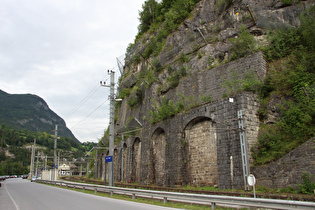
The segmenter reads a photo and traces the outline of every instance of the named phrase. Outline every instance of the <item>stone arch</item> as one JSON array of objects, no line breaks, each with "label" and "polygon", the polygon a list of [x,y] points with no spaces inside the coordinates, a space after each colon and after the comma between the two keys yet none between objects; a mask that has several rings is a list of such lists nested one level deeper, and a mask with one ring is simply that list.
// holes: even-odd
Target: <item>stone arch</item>
[{"label": "stone arch", "polygon": [[114,166],[113,171],[113,177],[114,181],[118,181],[119,172],[119,168],[118,159],[119,161],[118,154],[118,150],[116,149],[114,149],[113,156],[113,168]]},{"label": "stone arch", "polygon": [[185,136],[185,145],[186,149],[187,161],[186,167],[188,174],[188,179],[189,184],[197,186],[212,185],[218,184],[218,177],[217,154],[216,127],[216,125],[210,118],[206,117],[197,117],[188,123],[184,130]]},{"label": "stone arch", "polygon": [[151,170],[151,174],[150,172],[152,179],[151,183],[155,183],[158,185],[164,185],[165,181],[165,154],[166,138],[166,134],[163,128],[157,128],[153,133],[151,139],[151,166],[152,164]]},{"label": "stone arch", "polygon": [[122,153],[122,165],[123,163],[122,168],[123,170],[121,180],[123,183],[126,179],[127,172],[126,174],[127,168],[127,157],[128,153],[127,144],[125,143],[123,144]]},{"label": "stone arch", "polygon": [[141,151],[141,143],[140,138],[136,138],[133,144],[132,149],[132,174],[131,178],[132,182],[136,182],[140,183],[140,169]]}]

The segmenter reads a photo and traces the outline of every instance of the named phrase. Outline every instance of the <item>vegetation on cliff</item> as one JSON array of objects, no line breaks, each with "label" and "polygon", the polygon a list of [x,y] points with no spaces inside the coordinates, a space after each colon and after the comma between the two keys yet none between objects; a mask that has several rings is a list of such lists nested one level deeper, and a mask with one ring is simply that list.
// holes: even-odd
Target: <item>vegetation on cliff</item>
[{"label": "vegetation on cliff", "polygon": [[[164,46],[167,36],[175,29],[190,15],[191,11],[195,8],[195,4],[201,0],[164,0],[159,3],[155,0],[146,0],[142,6],[142,9],[139,13],[139,19],[140,23],[138,27],[138,34],[135,41],[136,42],[146,33],[152,34],[155,33],[155,35],[151,37],[145,49],[142,54],[145,59],[149,58],[152,54],[156,56],[160,53]],[[127,54],[131,51],[135,44],[130,44],[127,49]],[[139,57],[134,57],[134,61],[139,61]]]},{"label": "vegetation on cliff", "polygon": [[[264,52],[267,63],[267,77],[262,81],[256,79],[250,74],[243,79],[237,77],[222,84],[227,90],[223,97],[235,94],[241,91],[253,91],[259,94],[261,106],[257,114],[261,121],[260,133],[258,139],[258,144],[252,149],[255,165],[265,164],[280,158],[315,135],[315,59],[314,44],[315,30],[314,5],[310,10],[306,11],[300,16],[300,27],[285,27],[273,30],[266,28],[261,29],[263,41],[256,38],[245,25],[241,28],[241,24],[249,23],[240,21],[240,25],[235,27],[237,32],[230,31],[232,35],[223,41],[230,43],[227,60],[223,54],[222,62],[214,65],[215,61],[213,57],[208,56],[208,66],[207,70],[223,63],[249,55],[259,50]],[[179,84],[181,78],[190,75],[186,63],[198,52],[198,60],[205,55],[199,49],[185,54],[178,54],[176,60],[176,69],[170,65],[162,67],[157,58],[164,47],[167,36],[171,33],[190,16],[194,5],[200,1],[178,0],[157,2],[153,0],[149,0],[144,3],[140,16],[139,33],[136,38],[136,42],[140,43],[140,53],[135,53],[132,59],[133,64],[139,64],[142,58],[152,61],[146,71],[135,74],[136,78],[133,86],[128,86],[120,91],[120,98],[125,98],[130,108],[134,109],[143,102],[145,89],[156,81],[164,83],[157,88],[157,95],[162,95]],[[182,96],[177,101],[163,99],[154,105],[146,117],[152,124],[173,116],[180,112],[202,104],[201,100],[189,103],[189,96]],[[216,1],[217,10],[223,11],[230,7],[233,2],[226,0]],[[276,122],[271,122],[267,119],[271,108],[279,116]],[[294,4],[301,4],[301,1],[281,1],[284,7]],[[173,21],[176,16],[176,11],[186,10],[177,21]],[[132,51],[135,44],[131,44],[127,50],[127,54]],[[207,103],[211,102],[211,96],[203,96]],[[271,105],[271,104],[275,97],[280,99]],[[218,37],[212,37],[212,40],[220,41]],[[166,79],[160,79],[161,71]],[[243,12],[245,20],[247,13]],[[212,32],[216,31],[215,26]]]},{"label": "vegetation on cliff", "polygon": [[263,50],[269,63],[269,70],[268,75],[260,92],[262,106],[259,112],[260,118],[263,121],[267,115],[267,105],[270,99],[276,95],[282,99],[281,103],[276,104],[276,108],[280,111],[280,120],[274,124],[263,124],[260,129],[260,133],[257,146],[253,151],[255,162],[258,165],[267,163],[283,156],[315,135],[315,44],[314,40],[315,34],[315,7],[313,6],[310,10],[304,13],[301,17],[301,25],[297,28],[287,28],[279,30],[270,34],[270,45]]}]

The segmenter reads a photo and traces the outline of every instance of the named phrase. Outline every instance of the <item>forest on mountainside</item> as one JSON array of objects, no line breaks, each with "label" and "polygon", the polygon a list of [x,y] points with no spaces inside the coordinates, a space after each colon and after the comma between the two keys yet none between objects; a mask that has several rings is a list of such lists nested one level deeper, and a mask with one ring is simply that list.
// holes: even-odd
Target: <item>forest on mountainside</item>
[{"label": "forest on mountainside", "polygon": [[[45,132],[33,132],[25,130],[19,130],[13,129],[6,125],[0,125],[0,175],[25,174],[29,173],[29,169],[31,158],[31,146],[36,138],[36,154],[38,150],[42,156],[53,156],[54,152],[54,136],[49,134]],[[57,144],[57,150],[63,158],[71,159],[79,157],[83,157],[85,153],[92,149],[95,143],[87,142],[81,144],[69,137],[58,137]],[[48,165],[52,166],[52,160],[48,161]]]},{"label": "forest on mountainside", "polygon": [[40,97],[36,95],[30,94],[10,94],[0,90],[0,125],[3,124],[8,125],[12,128],[19,130],[28,130],[34,132],[46,132],[52,134],[55,127],[55,124],[59,124],[58,129],[59,136],[69,137],[73,139],[79,143],[79,142],[69,129],[66,126],[64,120],[53,111],[49,107],[45,101]]}]

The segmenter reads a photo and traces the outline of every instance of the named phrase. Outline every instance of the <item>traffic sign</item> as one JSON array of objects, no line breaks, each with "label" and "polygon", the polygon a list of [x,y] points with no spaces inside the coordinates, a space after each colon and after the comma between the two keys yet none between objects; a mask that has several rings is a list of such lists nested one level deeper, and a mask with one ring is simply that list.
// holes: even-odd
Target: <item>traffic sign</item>
[{"label": "traffic sign", "polygon": [[247,178],[247,181],[249,186],[253,186],[254,199],[255,198],[256,198],[255,190],[255,186],[256,180],[254,175],[253,174],[249,174]]},{"label": "traffic sign", "polygon": [[105,162],[112,162],[112,156],[106,156],[105,158]]},{"label": "traffic sign", "polygon": [[248,183],[250,186],[254,186],[256,182],[255,176],[252,174],[250,174],[247,178]]}]

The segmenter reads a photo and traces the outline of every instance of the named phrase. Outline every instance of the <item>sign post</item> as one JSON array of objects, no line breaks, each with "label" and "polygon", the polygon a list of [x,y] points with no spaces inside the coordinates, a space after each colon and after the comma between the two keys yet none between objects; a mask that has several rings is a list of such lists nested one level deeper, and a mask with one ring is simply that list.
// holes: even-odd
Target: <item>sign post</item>
[{"label": "sign post", "polygon": [[[105,180],[104,184],[106,187],[106,163],[108,162],[112,162],[112,156],[106,156],[105,159],[105,173],[104,182]],[[110,187],[110,184],[109,185]]]},{"label": "sign post", "polygon": [[255,191],[255,186],[256,180],[254,175],[253,174],[249,174],[248,178],[247,176],[247,181],[249,186],[253,186],[254,198],[256,198]]}]

